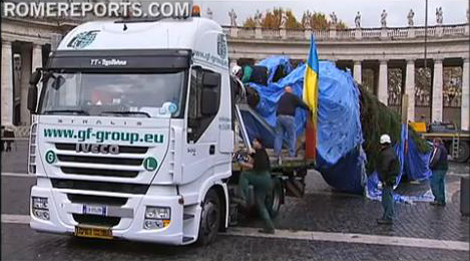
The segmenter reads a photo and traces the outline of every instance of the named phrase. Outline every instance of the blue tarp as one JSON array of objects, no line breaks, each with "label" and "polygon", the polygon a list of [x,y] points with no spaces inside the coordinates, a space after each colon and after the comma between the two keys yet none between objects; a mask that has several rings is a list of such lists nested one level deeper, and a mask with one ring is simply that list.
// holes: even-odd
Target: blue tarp
[{"label": "blue tarp", "polygon": [[273,56],[266,59],[260,61],[255,65],[264,66],[268,68],[268,84],[272,83],[276,72],[279,67],[283,66],[286,74],[289,74],[292,70],[292,66],[288,57],[286,56]]},{"label": "blue tarp", "polygon": [[317,134],[318,142],[317,148],[319,156],[324,160],[325,164],[330,165],[336,164],[340,159],[362,144],[363,140],[360,116],[359,97],[360,93],[350,73],[340,70],[332,62],[320,62],[319,73],[319,89],[318,126]]},{"label": "blue tarp", "polygon": [[427,153],[421,153],[419,152],[413,139],[409,138],[408,143],[408,153],[405,157],[404,173],[408,178],[410,180],[414,180],[421,181],[429,179],[431,177],[432,173],[429,167],[429,165],[432,149]]},{"label": "blue tarp", "polygon": [[[254,83],[248,83],[248,85],[256,90],[260,96],[260,101],[255,109],[273,129],[276,125],[276,115],[277,103],[284,92],[284,88],[287,86],[291,86],[294,94],[301,97],[303,88],[303,79],[305,72],[305,65],[300,65],[287,76],[276,83],[271,83],[266,86]],[[295,122],[297,127],[297,134],[301,135],[305,129],[306,117],[306,112],[301,109],[297,109],[296,112]],[[252,132],[249,125],[248,132]],[[268,133],[264,133],[262,134],[269,135]],[[271,72],[272,75],[275,72]]]},{"label": "blue tarp", "polygon": [[[405,156],[405,140],[408,134],[407,130],[408,126],[402,123],[401,138],[401,142],[394,147],[396,153],[400,162],[400,173],[396,180],[395,187],[396,188],[404,175],[408,175],[408,178],[412,180],[425,180],[429,178],[431,174],[428,164],[431,152],[423,154],[419,152],[414,142],[410,137],[408,140],[408,152]],[[379,181],[377,172],[374,172],[367,180],[367,187],[366,196],[371,199],[380,200],[381,196],[381,188],[379,188]],[[428,195],[414,196],[413,197],[397,194],[395,192],[394,197],[395,201],[400,202],[427,201],[433,200]]]},{"label": "blue tarp", "polygon": [[[360,106],[359,97],[360,93],[350,73],[339,70],[332,62],[322,61],[319,65],[319,103],[318,114],[317,167],[328,184],[337,189],[353,193],[362,194],[367,187],[366,194],[371,198],[378,198],[380,194],[376,172],[367,178],[365,168],[366,156],[362,148],[363,138],[360,116]],[[261,115],[270,126],[275,127],[277,103],[282,94],[285,86],[290,85],[296,95],[301,96],[303,88],[303,81],[306,65],[300,65],[277,83],[270,82],[267,86],[251,83],[247,84],[257,90],[260,96],[260,101],[256,108],[257,112]],[[410,179],[419,180],[427,179],[430,175],[428,166],[429,154],[423,155],[417,149],[414,143],[410,138],[408,155],[405,156],[403,142],[395,147],[400,160],[401,171],[397,181],[397,185],[405,172]],[[262,136],[268,148],[273,146],[274,137],[249,115],[243,115],[250,138]],[[286,56],[269,58],[257,63],[268,67],[270,80],[274,75],[276,66],[283,64],[290,69],[290,64]],[[305,128],[306,114],[301,108],[296,111],[296,118],[297,134],[302,134]],[[402,135],[407,135],[403,130]]]}]

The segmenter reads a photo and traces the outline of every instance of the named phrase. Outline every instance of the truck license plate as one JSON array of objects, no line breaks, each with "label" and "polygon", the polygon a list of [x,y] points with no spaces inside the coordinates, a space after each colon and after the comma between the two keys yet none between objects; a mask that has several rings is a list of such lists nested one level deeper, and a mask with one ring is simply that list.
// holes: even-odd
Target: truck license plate
[{"label": "truck license plate", "polygon": [[107,208],[104,206],[97,206],[83,205],[83,214],[96,215],[102,216],[106,216],[107,212]]},{"label": "truck license plate", "polygon": [[76,226],[75,228],[74,235],[78,237],[96,238],[105,239],[113,239],[112,230],[109,228],[92,227],[80,226]]}]

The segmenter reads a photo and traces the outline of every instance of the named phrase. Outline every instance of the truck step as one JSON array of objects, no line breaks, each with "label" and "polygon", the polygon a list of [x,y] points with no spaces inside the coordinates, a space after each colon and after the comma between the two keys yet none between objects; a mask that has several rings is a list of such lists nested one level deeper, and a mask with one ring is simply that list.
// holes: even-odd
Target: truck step
[{"label": "truck step", "polygon": [[193,214],[188,214],[184,213],[183,218],[183,220],[189,220],[194,218],[196,216]]},{"label": "truck step", "polygon": [[183,239],[183,243],[188,242],[194,240],[194,237],[190,237],[184,236]]}]

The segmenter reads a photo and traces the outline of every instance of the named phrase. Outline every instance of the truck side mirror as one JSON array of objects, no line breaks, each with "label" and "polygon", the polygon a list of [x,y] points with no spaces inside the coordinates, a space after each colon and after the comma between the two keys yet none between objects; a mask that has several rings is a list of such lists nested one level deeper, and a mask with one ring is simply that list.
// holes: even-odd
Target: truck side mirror
[{"label": "truck side mirror", "polygon": [[35,70],[37,71],[33,72],[29,80],[30,85],[36,86],[39,82],[41,78],[41,74],[40,70]]},{"label": "truck side mirror", "polygon": [[33,85],[31,86],[30,86],[28,91],[27,106],[28,110],[32,113],[30,114],[34,114],[36,113],[37,101],[38,94],[38,90],[37,86]]},{"label": "truck side mirror", "polygon": [[216,114],[217,114],[219,107],[219,101],[218,92],[214,89],[204,88],[202,92],[201,113],[204,116],[212,116]]}]

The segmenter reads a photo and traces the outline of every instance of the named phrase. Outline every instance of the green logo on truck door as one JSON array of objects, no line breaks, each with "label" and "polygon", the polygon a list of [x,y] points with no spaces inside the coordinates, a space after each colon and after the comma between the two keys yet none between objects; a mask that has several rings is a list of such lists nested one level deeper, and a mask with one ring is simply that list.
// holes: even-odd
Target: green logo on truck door
[{"label": "green logo on truck door", "polygon": [[53,151],[49,150],[45,155],[45,159],[47,163],[51,164],[55,162],[57,158],[56,154]]},{"label": "green logo on truck door", "polygon": [[158,163],[156,159],[152,157],[149,157],[145,159],[143,163],[144,164],[144,168],[148,171],[153,171],[157,169],[158,165]]}]

